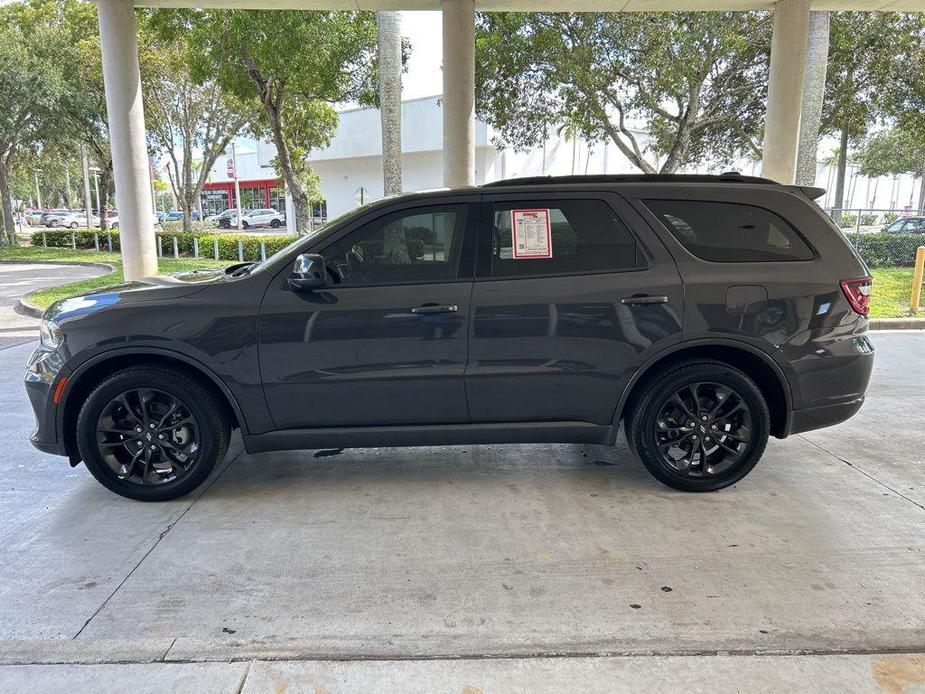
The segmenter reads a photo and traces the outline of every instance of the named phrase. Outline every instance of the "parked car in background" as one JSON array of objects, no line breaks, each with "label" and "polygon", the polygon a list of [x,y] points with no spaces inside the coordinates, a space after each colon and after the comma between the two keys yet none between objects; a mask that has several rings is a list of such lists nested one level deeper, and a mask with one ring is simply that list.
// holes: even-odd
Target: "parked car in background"
[{"label": "parked car in background", "polygon": [[161,219],[162,223],[163,221],[170,222],[181,221],[183,218],[183,213],[184,212],[180,211],[173,210],[166,213]]},{"label": "parked car in background", "polygon": [[[198,487],[226,454],[232,429],[239,428],[246,451],[383,446],[527,443],[614,444],[621,429],[646,468],[661,482],[684,491],[712,491],[737,483],[756,466],[769,440],[841,423],[862,407],[875,354],[867,332],[872,277],[845,237],[814,201],[823,190],[731,175],[578,176],[509,179],[478,187],[403,195],[359,207],[263,261],[145,280],[52,304],[42,320],[40,346],[29,359],[24,379],[38,425],[30,439],[38,449],[83,463],[100,483],[124,497],[150,501],[176,498]],[[792,466],[785,471],[791,489],[816,471]],[[732,497],[721,522],[735,523],[737,498]]]},{"label": "parked car in background", "polygon": [[37,226],[41,224],[41,219],[45,212],[41,210],[26,210],[23,218],[27,226]]},{"label": "parked car in background", "polygon": [[[241,225],[243,229],[258,227],[267,227],[278,228],[285,225],[285,214],[274,209],[268,208],[262,208],[258,209],[248,210],[243,213]],[[236,217],[229,220],[231,226],[236,226],[237,222]]]},{"label": "parked car in background", "polygon": [[61,216],[73,212],[67,208],[56,208],[54,209],[43,212],[40,218],[40,224],[47,227],[53,226],[50,222],[51,218]]},{"label": "parked car in background", "polygon": [[87,222],[86,213],[80,209],[59,214],[51,214],[46,216],[45,220],[45,225],[52,228],[64,227],[74,229],[82,226],[86,226]]},{"label": "parked car in background", "polygon": [[919,216],[917,217],[904,217],[897,219],[883,227],[882,231],[889,233],[914,234],[925,234],[925,216]]},{"label": "parked car in background", "polygon": [[[101,227],[101,220],[98,213],[98,210],[94,210],[91,216],[91,225],[95,227]],[[107,210],[106,217],[110,224],[112,220],[118,217],[118,212],[115,210]]]},{"label": "parked car in background", "polygon": [[229,220],[234,217],[236,222],[237,208],[229,208],[220,213],[206,217],[206,221],[211,222],[215,222],[219,228],[230,228]]},{"label": "parked car in background", "polygon": [[[109,228],[114,229],[119,229],[120,225],[120,221],[117,213],[112,216],[108,216],[108,224]],[[157,216],[158,215],[152,213],[152,218],[153,226],[158,227],[160,226],[160,221]],[[97,226],[101,226],[98,223]]]}]

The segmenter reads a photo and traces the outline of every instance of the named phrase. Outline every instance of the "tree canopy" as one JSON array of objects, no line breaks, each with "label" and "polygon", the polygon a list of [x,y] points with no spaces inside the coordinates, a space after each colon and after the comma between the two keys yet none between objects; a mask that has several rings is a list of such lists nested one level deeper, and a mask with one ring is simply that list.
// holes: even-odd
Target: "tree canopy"
[{"label": "tree canopy", "polygon": [[332,104],[350,100],[368,103],[374,98],[377,77],[375,72],[376,34],[375,14],[368,12],[314,12],[254,10],[159,11],[157,21],[162,32],[173,32],[184,37],[189,48],[189,61],[193,77],[201,82],[212,80],[232,97],[261,105],[251,128],[256,136],[269,138],[276,145],[278,170],[286,181],[301,223],[307,223],[310,203],[318,197],[317,179],[308,160],[308,151],[326,146],[334,135],[338,119]]},{"label": "tree canopy", "polygon": [[[480,116],[500,131],[504,143],[520,149],[540,144],[551,130],[565,121],[590,141],[611,140],[630,161],[643,172],[673,172],[689,164],[705,160],[724,163],[746,152],[756,153],[765,111],[766,77],[770,37],[770,16],[764,12],[712,13],[491,13],[477,16],[477,106]],[[646,141],[632,124],[634,119],[650,133]]]}]

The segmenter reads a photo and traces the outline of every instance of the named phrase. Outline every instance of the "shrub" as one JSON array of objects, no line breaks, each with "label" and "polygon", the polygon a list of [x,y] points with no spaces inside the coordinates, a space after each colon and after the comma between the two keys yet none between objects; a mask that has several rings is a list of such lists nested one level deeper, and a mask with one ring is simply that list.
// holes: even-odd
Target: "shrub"
[{"label": "shrub", "polygon": [[[260,243],[264,241],[267,257],[293,241],[297,237],[291,234],[277,235],[263,235],[228,233],[166,232],[160,231],[155,233],[160,254],[165,257],[173,257],[173,239],[177,238],[177,248],[179,255],[189,257],[194,256],[194,239],[199,238],[199,255],[208,258],[214,257],[214,240],[218,238],[220,259],[238,260],[237,240],[241,239],[244,260],[260,260]],[[30,237],[32,247],[71,248],[71,230],[46,230],[33,232]],[[107,234],[98,231],[74,230],[73,235],[77,250],[95,249],[94,234],[98,234],[100,251],[108,251]],[[112,251],[120,251],[119,230],[110,230],[106,232],[112,237]]]},{"label": "shrub", "polygon": [[847,228],[854,228],[857,223],[857,215],[853,213],[843,213],[841,217],[840,227],[844,229]]},{"label": "shrub", "polygon": [[264,243],[267,257],[271,255],[295,240],[296,235],[292,234],[278,235],[260,235],[229,233],[207,234],[199,236],[200,250],[200,255],[204,257],[213,257],[214,240],[218,240],[219,246],[219,258],[227,260],[238,260],[238,241],[242,241],[242,256],[245,261],[260,260],[260,242]]},{"label": "shrub", "polygon": [[861,226],[873,226],[877,224],[877,215],[872,213],[863,213],[860,218],[860,222]]},{"label": "shrub", "polygon": [[33,247],[41,247],[45,245],[54,248],[70,248],[72,244],[72,233],[76,249],[95,249],[94,234],[98,235],[100,251],[108,251],[107,234],[111,235],[113,251],[120,250],[118,230],[108,230],[105,234],[98,230],[49,230],[34,231],[30,236],[30,242]]},{"label": "shrub", "polygon": [[886,233],[861,234],[851,239],[854,243],[859,253],[868,265],[873,268],[888,267],[913,267],[917,248],[925,245],[925,235],[919,234],[906,234]]},{"label": "shrub", "polygon": [[883,225],[886,225],[894,221],[900,217],[899,213],[895,212],[889,212],[884,214],[883,219]]}]

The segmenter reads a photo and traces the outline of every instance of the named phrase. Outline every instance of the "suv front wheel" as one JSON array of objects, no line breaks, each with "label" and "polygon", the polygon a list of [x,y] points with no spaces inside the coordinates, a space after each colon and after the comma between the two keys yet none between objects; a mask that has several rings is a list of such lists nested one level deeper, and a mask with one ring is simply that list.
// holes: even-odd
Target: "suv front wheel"
[{"label": "suv front wheel", "polygon": [[184,372],[161,367],[133,367],[115,373],[100,383],[85,400],[77,419],[77,441],[80,454],[88,469],[99,482],[112,491],[127,498],[146,501],[162,501],[181,497],[200,485],[226,453],[231,429],[222,407],[211,391]]},{"label": "suv front wheel", "polygon": [[648,383],[642,396],[636,401],[627,418],[627,437],[652,475],[667,485],[683,491],[713,491],[732,485],[750,472],[763,454],[769,435],[770,415],[762,391],[745,373],[730,365],[719,361],[696,360],[679,362]]}]

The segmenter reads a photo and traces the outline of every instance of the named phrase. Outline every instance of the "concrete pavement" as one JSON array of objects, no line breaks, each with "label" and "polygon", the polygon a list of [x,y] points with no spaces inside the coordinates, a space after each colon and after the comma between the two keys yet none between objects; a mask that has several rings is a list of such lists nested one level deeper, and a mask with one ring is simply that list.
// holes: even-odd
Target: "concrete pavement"
[{"label": "concrete pavement", "polygon": [[706,495],[679,494],[653,481],[625,446],[474,446],[244,454],[237,440],[226,462],[199,495],[167,504],[140,504],[115,497],[94,482],[85,469],[33,451],[26,440],[32,420],[19,379],[30,344],[5,349],[0,356],[0,691],[53,690],[64,681],[72,691],[91,691],[131,682],[135,691],[371,691],[599,691],[603,689],[713,691],[821,690],[825,684],[847,691],[915,691],[925,679],[925,634],[925,461],[921,446],[925,417],[925,334],[887,333],[873,336],[879,355],[869,401],[854,419],[837,427],[772,443],[755,472],[730,490]]}]

